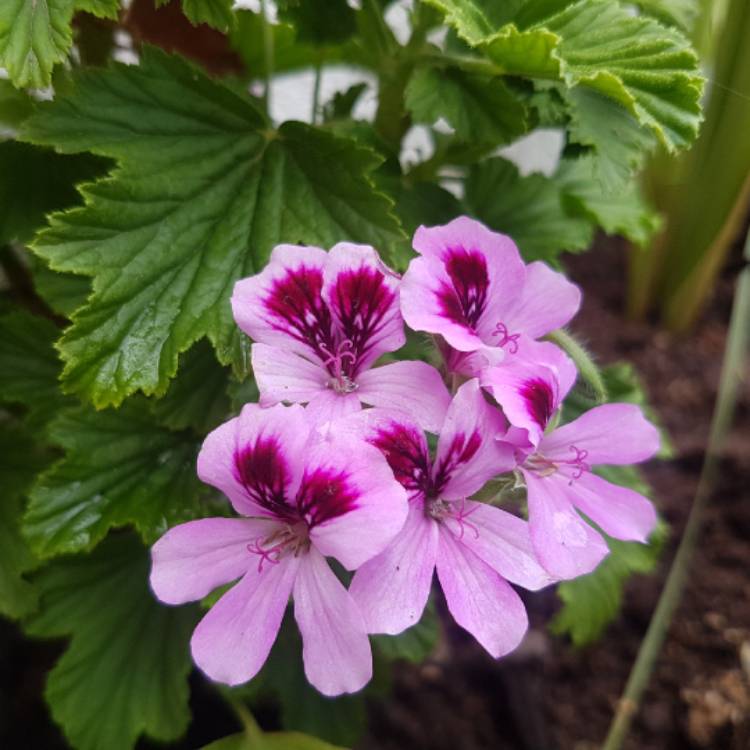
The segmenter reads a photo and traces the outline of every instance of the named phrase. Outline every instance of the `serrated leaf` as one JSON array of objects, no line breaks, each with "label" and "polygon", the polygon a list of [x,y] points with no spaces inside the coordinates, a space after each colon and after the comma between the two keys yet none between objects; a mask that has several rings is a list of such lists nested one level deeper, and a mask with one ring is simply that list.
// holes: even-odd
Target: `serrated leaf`
[{"label": "serrated leaf", "polygon": [[198,435],[205,435],[228,416],[230,409],[230,401],[227,391],[229,380],[229,372],[219,364],[208,342],[204,340],[181,356],[178,373],[164,397],[151,402],[151,410],[156,420],[161,424],[173,430],[192,428]]},{"label": "serrated leaf", "polygon": [[331,100],[324,105],[323,110],[323,120],[327,122],[351,117],[353,109],[361,96],[368,88],[368,84],[364,82],[360,82],[350,86],[345,90],[335,92]]},{"label": "serrated leaf", "polygon": [[609,193],[622,190],[636,171],[642,167],[646,156],[657,144],[651,132],[641,127],[636,119],[622,106],[598,92],[581,87],[567,91],[563,90],[562,94],[568,105],[570,119],[569,128],[571,142],[595,149],[597,159],[592,160],[592,177],[600,192]]},{"label": "serrated leaf", "polygon": [[274,245],[284,241],[329,246],[343,239],[373,244],[386,255],[402,235],[388,199],[375,191],[366,174],[381,162],[375,153],[350,141],[300,123],[288,122],[273,132],[249,100],[211,80],[186,62],[151,49],[144,54],[141,66],[114,65],[111,69],[80,75],[71,92],[46,105],[26,123],[26,138],[71,152],[88,149],[117,159],[120,165],[109,178],[83,187],[87,206],[52,216],[50,228],[40,233],[33,247],[54,269],[93,276],[93,293],[86,305],[77,311],[59,346],[65,364],[63,379],[66,390],[87,396],[97,407],[118,403],[138,389],[148,394],[163,394],[176,370],[178,354],[206,335],[214,345],[221,362],[230,362],[240,333],[232,321],[229,300],[234,281],[261,269]]},{"label": "serrated leaf", "polygon": [[0,66],[6,68],[14,84],[18,87],[42,87],[50,85],[52,68],[64,60],[71,48],[73,39],[71,25],[73,14],[76,9],[86,10],[100,16],[116,18],[120,0],[3,0],[0,4]]},{"label": "serrated leaf", "polygon": [[466,202],[471,212],[478,218],[492,228],[510,235],[518,245],[524,258],[528,261],[539,259],[554,262],[562,251],[580,251],[586,249],[592,241],[593,231],[589,221],[566,211],[563,203],[561,189],[554,181],[540,174],[532,174],[525,177],[520,176],[516,167],[510,162],[499,157],[487,160],[471,169],[466,184]]},{"label": "serrated leaf", "polygon": [[52,344],[60,334],[59,329],[48,320],[19,311],[0,317],[0,403],[21,403],[29,409],[27,422],[35,429],[44,425],[64,406],[71,400],[60,393],[58,379],[61,366]]},{"label": "serrated leaf", "polygon": [[698,60],[687,39],[675,29],[667,28],[650,18],[634,16],[613,0],[532,0],[524,4],[511,16],[518,6],[510,4],[507,11],[499,10],[496,2],[485,4],[475,0],[427,0],[443,12],[447,20],[469,44],[482,51],[507,74],[562,80],[569,89],[580,85],[597,91],[620,103],[644,126],[650,129],[670,152],[685,147],[696,138],[701,117],[700,100],[704,81],[698,71]]},{"label": "serrated leaf", "polygon": [[458,137],[466,142],[499,145],[507,143],[526,132],[527,126],[525,107],[500,78],[467,73],[455,68],[438,68],[420,67],[412,74],[405,92],[405,104],[417,122],[432,124],[442,117],[453,127]]},{"label": "serrated leaf", "polygon": [[89,549],[102,540],[110,528],[130,524],[135,526],[145,541],[152,542],[170,526],[201,515],[204,486],[197,480],[195,465],[199,442],[189,434],[171,431],[159,426],[143,402],[127,402],[121,409],[97,412],[85,406],[62,412],[49,427],[51,439],[65,450],[65,456],[39,477],[31,493],[29,506],[24,521],[24,532],[36,554],[45,557]]},{"label": "serrated leaf", "polygon": [[700,8],[699,0],[637,0],[636,4],[644,14],[650,15],[664,23],[676,26],[686,33],[691,33],[699,16]]},{"label": "serrated leaf", "polygon": [[81,199],[75,188],[76,183],[98,177],[104,172],[106,161],[89,155],[59,155],[50,150],[14,141],[0,142],[0,246],[14,240],[28,243],[36,230],[44,224],[45,215],[51,211],[79,204]]},{"label": "serrated leaf", "polygon": [[[222,31],[226,31],[235,27],[236,21],[232,8],[233,4],[232,0],[181,0],[183,12],[193,25],[207,24]],[[156,0],[156,8],[165,5],[171,0]]]},{"label": "serrated leaf", "polygon": [[585,156],[575,160],[563,160],[555,177],[556,181],[562,186],[564,194],[572,211],[581,213],[610,235],[622,235],[638,246],[645,247],[659,228],[661,223],[659,216],[648,206],[636,181],[625,183],[617,192],[603,192],[595,176],[597,158],[590,156]]},{"label": "serrated leaf", "polygon": [[5,419],[0,421],[0,476],[2,480],[2,489],[0,493],[0,614],[15,618],[24,617],[36,608],[37,592],[24,574],[36,567],[38,562],[21,535],[20,524],[23,507],[22,498],[35,476],[47,463],[47,458],[39,449],[29,432],[19,425]]},{"label": "serrated leaf", "polygon": [[568,635],[576,646],[583,646],[599,638],[608,624],[614,620],[621,608],[624,584],[633,574],[647,574],[655,569],[666,535],[666,527],[660,524],[647,544],[618,541],[605,536],[610,553],[591,574],[558,584],[557,592],[564,605],[549,625],[553,633]]},{"label": "serrated leaf", "polygon": [[68,273],[62,273],[51,270],[41,258],[31,256],[31,270],[35,291],[49,306],[55,313],[70,318],[73,312],[84,304],[91,292],[91,278]]},{"label": "serrated leaf", "polygon": [[65,559],[43,569],[35,579],[41,593],[40,610],[27,624],[29,634],[44,638],[71,636],[69,647],[49,674],[45,693],[52,715],[76,750],[131,750],[142,732],[159,741],[175,740],[186,730],[189,721],[187,676],[190,670],[188,641],[197,616],[193,608],[168,608],[157,604],[148,588],[149,554],[136,539],[129,535],[115,535],[88,556]]}]

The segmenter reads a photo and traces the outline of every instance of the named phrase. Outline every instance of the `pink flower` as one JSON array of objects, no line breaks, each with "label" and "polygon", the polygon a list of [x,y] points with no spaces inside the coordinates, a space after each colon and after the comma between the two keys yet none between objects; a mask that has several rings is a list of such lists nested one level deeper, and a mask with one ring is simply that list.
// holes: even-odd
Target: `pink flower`
[{"label": "pink flower", "polygon": [[622,540],[646,542],[658,519],[653,506],[647,498],[628,488],[613,484],[592,473],[592,466],[600,464],[624,465],[643,461],[653,456],[659,448],[659,433],[636,405],[620,403],[595,407],[578,418],[542,437],[535,452],[526,459],[521,468],[527,487],[530,531],[533,547],[540,562],[551,574],[562,579],[573,578],[592,571],[609,551],[604,540],[576,511],[581,511],[611,537]]},{"label": "pink flower", "polygon": [[561,275],[540,262],[524,264],[514,243],[509,237],[491,231],[475,220],[460,217],[443,226],[421,227],[415,233],[413,244],[420,256],[411,262],[401,284],[401,310],[407,324],[413,329],[441,335],[445,341],[444,354],[450,370],[469,375],[477,375],[482,365],[499,363],[508,355],[524,356],[529,343],[566,324],[577,312],[580,302],[580,290]]},{"label": "pink flower", "polygon": [[209,518],[182,524],[168,531],[152,548],[151,586],[159,599],[171,605],[201,599],[222,584],[240,580],[221,597],[196,627],[190,644],[195,662],[212,679],[232,685],[248,681],[260,670],[277,635],[290,595],[294,597],[294,614],[302,635],[305,672],[310,682],[327,696],[359,690],[372,677],[371,653],[364,622],[357,605],[324,560],[330,555],[352,570],[380,552],[402,527],[407,511],[406,494],[380,453],[369,445],[348,440],[322,443],[301,406],[263,408],[248,404],[239,416],[216,429],[206,438],[197,461],[200,478],[224,492],[242,518]]},{"label": "pink flower", "polygon": [[590,472],[595,464],[628,464],[646,460],[655,454],[659,446],[658,430],[646,420],[638,407],[630,404],[607,404],[592,409],[577,419],[545,435],[545,430],[575,381],[576,372],[572,361],[554,346],[545,352],[544,364],[532,365],[521,361],[484,369],[481,383],[500,405],[512,427],[504,440],[513,439],[518,449],[520,469],[526,481],[531,539],[537,558],[550,574],[561,579],[573,578],[592,571],[609,552],[605,540],[578,514],[578,509],[610,536],[618,539],[645,542],[656,524],[656,513],[650,501],[635,491],[611,483]]},{"label": "pink flower", "polygon": [[397,350],[406,342],[399,306],[399,279],[383,265],[374,248],[340,242],[327,253],[318,248],[280,245],[275,248],[264,271],[236,283],[231,303],[238,326],[256,342],[252,348],[252,363],[263,407],[283,401],[309,404],[309,412],[322,423],[360,409],[362,404],[394,408],[411,413],[426,430],[438,431],[451,397],[437,371],[425,362],[401,361],[372,368],[373,363],[383,354]]},{"label": "pink flower", "polygon": [[498,410],[487,405],[476,379],[463,384],[453,400],[440,433],[435,460],[431,460],[424,434],[408,417],[373,409],[343,421],[336,426],[342,432],[348,427],[382,450],[398,480],[409,492],[409,513],[404,527],[386,549],[357,570],[349,591],[360,606],[368,631],[397,634],[418,621],[426,604],[435,568],[450,611],[457,623],[470,632],[496,658],[516,648],[528,627],[524,605],[507,580],[536,590],[552,580],[534,559],[526,523],[500,509],[465,499],[479,490],[489,478],[513,466],[512,449],[495,441],[494,436],[504,433],[505,422]]}]

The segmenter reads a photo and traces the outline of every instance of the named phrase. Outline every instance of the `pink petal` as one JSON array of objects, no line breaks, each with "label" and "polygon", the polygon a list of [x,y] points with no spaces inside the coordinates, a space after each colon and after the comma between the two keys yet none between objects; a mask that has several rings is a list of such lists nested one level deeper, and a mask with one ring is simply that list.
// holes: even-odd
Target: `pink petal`
[{"label": "pink petal", "polygon": [[435,433],[439,431],[444,421],[451,397],[438,371],[429,364],[419,361],[400,361],[369,370],[361,374],[357,380],[359,387],[357,395],[362,402],[372,406],[390,408],[413,415],[415,421],[424,429]]},{"label": "pink petal", "polygon": [[449,500],[465,498],[476,492],[491,478],[516,466],[512,447],[495,439],[498,434],[504,434],[506,425],[500,410],[488,404],[485,400],[477,379],[471,379],[459,388],[449,408],[438,442],[437,454],[433,469],[433,480],[441,497]]},{"label": "pink petal", "polygon": [[306,410],[308,419],[314,424],[320,427],[360,410],[361,404],[356,392],[350,393],[340,393],[330,389],[326,389],[319,392],[309,403]]},{"label": "pink petal", "polygon": [[267,520],[224,518],[206,518],[182,524],[170,529],[153,546],[151,551],[152,565],[150,580],[151,587],[158,599],[167,604],[180,604],[201,599],[219,586],[237,579],[258,562],[246,548],[253,540],[266,533],[270,533],[272,522]]},{"label": "pink petal", "polygon": [[494,398],[502,408],[505,415],[511,425],[526,431],[530,445],[536,447],[539,443],[549,422],[560,404],[558,382],[554,371],[540,364],[532,364],[510,357],[507,361],[496,367],[486,368],[481,375],[481,384]]},{"label": "pink petal", "polygon": [[429,332],[442,335],[451,346],[460,351],[473,352],[483,347],[484,343],[470,322],[465,322],[453,308],[453,283],[441,262],[431,257],[420,257],[412,260],[402,280],[400,290],[400,304],[404,320],[413,330]]},{"label": "pink petal", "polygon": [[364,442],[346,442],[335,437],[330,441],[307,448],[305,479],[301,483],[300,493],[309,509],[304,513],[311,521],[310,540],[322,554],[336,558],[349,570],[353,570],[382,551],[403,526],[408,511],[406,491],[395,479],[385,459],[378,450]]},{"label": "pink petal", "polygon": [[323,557],[314,548],[301,560],[300,569],[294,587],[294,613],[302,636],[305,673],[310,683],[325,695],[331,696],[358,691],[369,681],[372,675],[372,659],[370,646],[362,616],[352,598],[331,570]]},{"label": "pink petal", "polygon": [[618,403],[601,405],[590,410],[572,422],[558,428],[542,440],[539,450],[548,458],[558,460],[571,459],[573,446],[580,451],[586,451],[585,461],[590,464],[629,464],[643,461],[651,457],[658,451],[660,440],[658,430],[646,420],[640,408],[634,404]]},{"label": "pink petal", "polygon": [[[414,247],[423,257],[433,277],[429,293],[420,298],[411,293],[408,284],[402,285],[402,310],[407,323],[413,327],[403,303],[409,295],[409,309],[428,309],[444,321],[479,335],[485,346],[497,346],[496,324],[502,319],[497,315],[508,301],[518,298],[525,278],[525,268],[515,245],[509,237],[491,231],[479,222],[465,217],[460,217],[445,225],[428,228],[420,227],[414,235]],[[450,325],[444,330],[420,329],[442,334],[451,345],[462,351],[474,351],[478,346],[467,347],[469,340],[459,336],[452,337],[456,333]],[[412,266],[404,277],[405,283]],[[423,282],[423,291],[428,291]]]},{"label": "pink petal", "polygon": [[565,352],[553,343],[545,341],[536,341],[527,337],[521,337],[519,350],[516,354],[506,357],[505,362],[523,362],[529,365],[541,365],[553,371],[555,375],[558,385],[557,389],[559,402],[563,401],[576,381],[578,373],[574,362]]},{"label": "pink petal", "polygon": [[231,301],[235,320],[240,328],[255,341],[288,349],[304,354],[322,356],[319,350],[321,341],[330,347],[333,343],[333,333],[330,313],[321,295],[323,284],[323,271],[328,255],[317,247],[286,245],[279,245],[274,248],[269,262],[261,273],[239,281],[235,285]]},{"label": "pink petal", "polygon": [[289,555],[276,564],[263,565],[261,572],[256,566],[251,566],[241,581],[221,597],[195,628],[191,641],[192,656],[197,665],[210,679],[230,685],[236,685],[246,682],[256,675],[263,665],[275,640],[297,575],[300,559]]},{"label": "pink petal", "polygon": [[297,405],[287,407],[279,405],[265,410],[254,404],[247,404],[240,415],[217,428],[206,437],[197,460],[198,475],[201,480],[218,488],[229,498],[237,512],[244,515],[276,515],[267,499],[272,498],[291,500],[294,496],[302,474],[304,449],[310,435],[310,428],[303,408]]},{"label": "pink petal", "polygon": [[397,634],[420,621],[430,591],[436,559],[438,536],[438,525],[433,520],[426,518],[421,501],[412,501],[405,525],[384,551],[361,566],[354,575],[349,592],[359,606],[369,633]]},{"label": "pink petal", "polygon": [[320,393],[326,390],[330,375],[323,366],[289,350],[256,342],[252,347],[251,359],[254,376],[259,389],[261,405],[266,406],[281,402],[307,403]]},{"label": "pink petal", "polygon": [[554,271],[539,260],[526,266],[526,279],[520,299],[504,306],[503,321],[511,331],[520,331],[532,339],[536,339],[568,323],[579,310],[581,299],[581,293],[578,287],[567,280],[563,274]]},{"label": "pink petal", "polygon": [[608,548],[601,535],[582,519],[572,506],[567,478],[558,472],[542,478],[532,471],[522,470],[527,484],[530,531],[532,544],[539,561],[552,576],[561,579],[570,579],[591,572],[608,553]]},{"label": "pink petal", "polygon": [[657,524],[657,515],[653,505],[648,499],[633,490],[613,484],[589,472],[584,472],[581,477],[573,482],[569,492],[571,500],[578,509],[584,513],[607,534],[617,539],[633,541],[646,542]]},{"label": "pink petal", "polygon": [[400,349],[405,343],[404,328],[398,301],[399,279],[394,275],[389,275],[377,252],[369,246],[346,243],[339,243],[330,250],[325,268],[323,295],[333,314],[341,340],[351,341],[357,358],[357,369],[360,373],[382,354]]},{"label": "pink petal", "polygon": [[437,573],[449,610],[457,623],[473,635],[477,640],[493,657],[498,658],[515,649],[521,641],[528,627],[528,621],[524,605],[512,587],[467,547],[454,538],[450,532],[441,529],[437,559]]},{"label": "pink petal", "polygon": [[528,524],[510,513],[484,503],[470,501],[466,501],[462,509],[464,521],[458,524],[455,518],[446,519],[446,527],[458,537],[461,542],[504,578],[529,590],[538,590],[555,581],[538,563],[531,542]]}]

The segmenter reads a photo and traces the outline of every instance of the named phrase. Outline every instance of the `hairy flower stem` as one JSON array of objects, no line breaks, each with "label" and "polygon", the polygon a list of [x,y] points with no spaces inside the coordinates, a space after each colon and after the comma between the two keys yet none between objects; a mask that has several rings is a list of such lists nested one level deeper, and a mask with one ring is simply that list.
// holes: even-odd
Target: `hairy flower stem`
[{"label": "hairy flower stem", "polygon": [[581,344],[566,330],[561,328],[548,334],[547,339],[561,347],[573,360],[580,374],[593,390],[596,396],[597,403],[605,403],[608,397],[607,390],[599,370],[591,356]]},{"label": "hairy flower stem", "polygon": [[[746,371],[746,359],[750,343],[750,266],[746,265],[739,275],[716,403],[713,415],[706,455],[686,528],[655,611],[631,672],[602,750],[618,750],[622,747],[651,676],[675,611],[680,602],[699,534],[703,511],[717,477],[722,451],[735,409],[738,387]],[[749,231],[744,252],[745,261],[750,262],[750,235]]]}]

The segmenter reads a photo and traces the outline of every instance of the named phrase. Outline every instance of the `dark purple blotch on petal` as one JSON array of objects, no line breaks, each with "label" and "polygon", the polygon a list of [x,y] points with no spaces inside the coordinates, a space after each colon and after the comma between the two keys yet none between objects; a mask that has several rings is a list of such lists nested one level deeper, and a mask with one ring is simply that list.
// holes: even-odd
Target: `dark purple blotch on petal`
[{"label": "dark purple blotch on petal", "polygon": [[458,467],[470,461],[478,451],[482,443],[480,432],[476,430],[467,437],[464,433],[455,433],[448,448],[436,466],[434,471],[432,485],[430,494],[437,496],[443,490]]},{"label": "dark purple blotch on petal", "polygon": [[331,301],[337,313],[345,342],[350,341],[354,358],[351,364],[351,372],[347,373],[351,378],[356,374],[359,364],[368,354],[377,336],[382,330],[387,320],[388,314],[395,302],[395,293],[387,286],[384,274],[377,269],[366,266],[357,269],[344,271],[338,274],[331,296]]},{"label": "dark purple blotch on petal", "polygon": [[478,322],[486,306],[489,283],[489,278],[485,256],[481,252],[458,247],[448,249],[442,258],[451,283],[444,283],[438,293],[442,314],[454,322],[474,329]]},{"label": "dark purple blotch on petal", "polygon": [[526,381],[520,390],[520,394],[525,401],[527,410],[530,416],[542,427],[546,427],[552,415],[554,408],[554,395],[549,384],[541,379],[537,378]]},{"label": "dark purple blotch on petal", "polygon": [[431,461],[427,454],[423,436],[417,429],[411,426],[394,422],[386,428],[382,428],[368,441],[382,452],[394,473],[395,477],[411,494],[424,494],[429,490]]},{"label": "dark purple blotch on petal", "polygon": [[289,505],[286,498],[286,490],[290,477],[289,471],[277,438],[273,436],[267,437],[259,436],[254,443],[246,446],[236,452],[234,458],[235,479],[243,486],[251,500],[275,515],[284,518],[294,515],[294,508]]},{"label": "dark purple blotch on petal", "polygon": [[318,468],[310,472],[306,472],[302,480],[297,496],[297,510],[300,516],[310,528],[345,514],[357,508],[358,491],[352,485],[347,472],[324,468]]},{"label": "dark purple blotch on petal", "polygon": [[281,278],[274,280],[270,293],[265,300],[265,306],[271,315],[271,325],[276,329],[287,333],[300,342],[308,345],[322,360],[326,359],[335,348],[331,315],[321,296],[323,284],[323,276],[321,268],[301,266],[290,270]]}]

